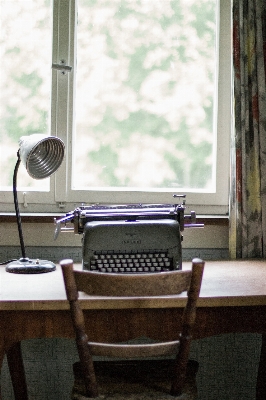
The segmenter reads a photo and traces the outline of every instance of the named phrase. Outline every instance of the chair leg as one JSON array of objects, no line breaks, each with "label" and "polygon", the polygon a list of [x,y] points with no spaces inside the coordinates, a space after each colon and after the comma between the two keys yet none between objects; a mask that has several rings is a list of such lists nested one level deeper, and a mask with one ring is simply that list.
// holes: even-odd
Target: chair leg
[{"label": "chair leg", "polygon": [[261,352],[259,364],[257,379],[256,396],[256,400],[265,400],[266,398],[266,334],[262,334],[262,339]]},{"label": "chair leg", "polygon": [[12,382],[14,393],[15,400],[28,400],[27,387],[24,368],[21,350],[21,343],[17,342],[8,350],[7,354],[7,358],[9,370]]}]

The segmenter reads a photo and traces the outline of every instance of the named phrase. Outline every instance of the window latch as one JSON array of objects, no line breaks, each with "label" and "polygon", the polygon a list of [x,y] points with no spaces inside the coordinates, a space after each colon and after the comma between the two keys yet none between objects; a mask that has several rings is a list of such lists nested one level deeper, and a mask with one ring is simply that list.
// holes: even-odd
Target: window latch
[{"label": "window latch", "polygon": [[52,69],[54,69],[60,71],[63,75],[67,73],[65,72],[71,72],[72,68],[72,66],[70,66],[66,65],[66,64],[65,60],[61,60],[59,64],[53,63],[52,65]]}]

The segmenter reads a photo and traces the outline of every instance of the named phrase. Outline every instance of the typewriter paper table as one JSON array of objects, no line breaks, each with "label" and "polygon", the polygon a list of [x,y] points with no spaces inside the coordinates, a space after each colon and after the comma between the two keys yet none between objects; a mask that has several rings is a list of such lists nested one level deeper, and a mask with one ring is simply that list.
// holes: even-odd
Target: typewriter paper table
[{"label": "typewriter paper table", "polygon": [[[15,379],[14,388],[16,399],[27,400],[24,390],[23,370],[17,358],[19,354],[19,342],[24,339],[48,337],[74,337],[60,266],[55,272],[38,275],[19,275],[6,273],[4,267],[0,267],[0,361],[2,366],[4,354],[8,354],[9,363],[11,374]],[[266,333],[266,261],[250,261],[210,261],[206,262],[194,335],[196,339],[224,333],[239,332],[247,332]],[[83,296],[82,305],[85,310],[85,317],[93,318],[94,322],[93,331],[88,327],[90,340],[123,341],[128,339],[132,334],[136,337],[146,336],[158,339],[175,339],[175,333],[179,327],[178,318],[181,314],[182,296],[169,296],[154,298],[144,298],[121,300],[113,298]],[[258,377],[258,385],[264,386],[266,367],[261,360]],[[266,399],[266,394],[263,388],[257,396],[257,400]],[[184,263],[183,269],[190,268],[190,263]],[[266,344],[263,336],[263,349]],[[75,268],[81,268],[79,264]],[[266,360],[266,354],[262,359]]]}]

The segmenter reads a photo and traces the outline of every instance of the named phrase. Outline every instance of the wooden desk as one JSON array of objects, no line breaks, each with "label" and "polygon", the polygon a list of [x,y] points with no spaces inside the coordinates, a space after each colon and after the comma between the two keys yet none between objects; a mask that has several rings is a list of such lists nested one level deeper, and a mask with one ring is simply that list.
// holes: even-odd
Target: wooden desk
[{"label": "wooden desk", "polygon": [[[16,377],[16,367],[20,367],[17,360],[13,363],[13,357],[19,357],[19,347],[18,343],[24,339],[47,337],[74,337],[60,267],[55,272],[38,275],[19,275],[6,273],[4,267],[0,267],[0,367],[2,363],[4,354],[7,353],[12,374]],[[206,262],[201,292],[198,305],[197,320],[194,333],[196,339],[224,333],[237,332],[247,332],[266,333],[266,260],[256,261],[210,261]],[[174,339],[179,326],[179,318],[181,314],[181,307],[184,301],[183,296],[165,296],[152,299],[144,298],[121,299],[83,296],[82,302],[86,317],[94,319],[94,330],[88,329],[90,340],[123,341],[132,337],[147,336],[156,339]],[[266,390],[264,382],[265,365],[263,352],[258,377],[258,388],[257,400],[266,399]],[[27,398],[21,386],[16,388],[15,384],[16,399],[23,400]],[[183,269],[190,268],[190,263],[184,263]],[[263,350],[266,345],[263,339]],[[149,308],[148,312],[143,307]]]}]

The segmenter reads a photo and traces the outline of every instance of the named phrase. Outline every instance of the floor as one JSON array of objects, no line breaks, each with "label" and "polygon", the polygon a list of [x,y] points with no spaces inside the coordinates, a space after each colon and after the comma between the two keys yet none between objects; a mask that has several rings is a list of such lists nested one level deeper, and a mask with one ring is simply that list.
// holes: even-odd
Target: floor
[{"label": "floor", "polygon": [[[228,334],[192,342],[191,357],[199,362],[200,366],[197,378],[199,394],[199,400],[254,400],[257,370],[260,352],[260,335],[252,334]],[[78,359],[74,341],[65,339],[35,339],[23,342],[22,347],[29,392],[29,400],[69,400],[73,382],[72,365]],[[1,375],[2,395],[2,400],[13,400],[14,398],[8,370],[5,360]]]}]

